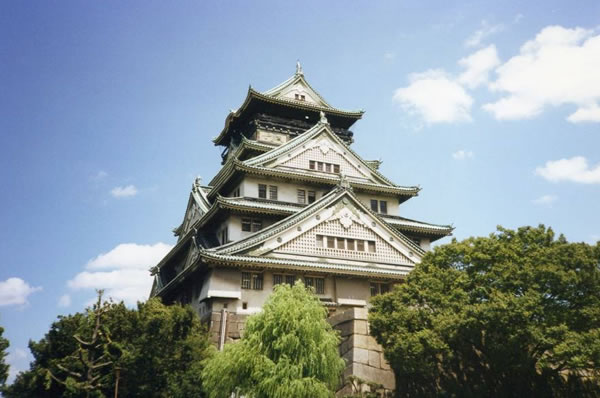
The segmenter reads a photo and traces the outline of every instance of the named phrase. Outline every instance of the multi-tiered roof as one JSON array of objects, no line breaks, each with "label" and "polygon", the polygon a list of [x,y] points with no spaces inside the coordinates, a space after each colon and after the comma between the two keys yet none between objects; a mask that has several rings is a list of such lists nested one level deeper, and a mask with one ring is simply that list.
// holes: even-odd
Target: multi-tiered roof
[{"label": "multi-tiered roof", "polygon": [[[299,65],[294,76],[271,90],[260,92],[250,88],[242,105],[227,116],[224,129],[213,141],[217,145],[225,147],[222,168],[206,187],[198,179],[194,182],[183,223],[173,231],[179,238],[177,244],[152,271],[155,276],[152,294],[173,298],[178,286],[200,269],[225,266],[247,269],[308,271],[325,275],[342,275],[393,280],[403,279],[426,252],[420,243],[421,239],[431,242],[451,234],[452,226],[432,224],[375,211],[364,200],[369,196],[384,197],[399,204],[418,194],[420,187],[396,185],[378,171],[380,161],[365,161],[350,147],[353,133],[348,129],[363,115],[363,111],[344,111],[333,107],[309,85]],[[311,203],[268,199],[240,193],[239,188],[248,178],[317,187],[323,193]],[[234,215],[262,217],[269,221],[267,226],[233,241],[222,241],[216,233]],[[353,251],[342,251],[316,242],[329,236],[352,241]],[[354,241],[356,237],[377,246],[377,251],[357,250]]]}]

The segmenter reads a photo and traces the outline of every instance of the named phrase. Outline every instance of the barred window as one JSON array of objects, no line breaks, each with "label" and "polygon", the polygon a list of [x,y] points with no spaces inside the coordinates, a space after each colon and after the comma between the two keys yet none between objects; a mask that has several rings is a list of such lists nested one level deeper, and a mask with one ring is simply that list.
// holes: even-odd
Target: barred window
[{"label": "barred window", "polygon": [[306,287],[310,288],[314,287],[314,278],[312,277],[305,277],[304,279],[304,283]]},{"label": "barred window", "polygon": [[242,231],[247,232],[256,232],[262,229],[262,220],[258,219],[242,218],[241,223]]},{"label": "barred window", "polygon": [[339,236],[336,240],[337,245],[337,249],[341,249],[344,250],[346,249],[345,244],[345,238],[340,238]]},{"label": "barred window", "polygon": [[251,287],[251,274],[246,272],[242,272],[241,288],[244,289],[250,289]]},{"label": "barred window", "polygon": [[277,200],[278,198],[278,187],[276,186],[270,185],[269,188],[269,199],[273,200]]},{"label": "barred window", "polygon": [[363,240],[357,240],[357,250],[360,251],[365,251],[364,242]]},{"label": "barred window", "polygon": [[347,239],[347,250],[351,250],[354,251],[355,249],[355,240],[353,239]]},{"label": "barred window", "polygon": [[267,185],[263,184],[258,184],[258,197],[266,199],[267,197]]},{"label": "barred window", "polygon": [[314,191],[309,191],[307,192],[308,196],[308,203],[310,204],[315,202],[316,200],[316,192]]},{"label": "barred window", "polygon": [[285,283],[290,285],[294,285],[295,281],[295,276],[293,275],[285,275]]},{"label": "barred window", "polygon": [[273,286],[278,285],[283,283],[283,275],[279,274],[274,274],[273,277]]},{"label": "barred window", "polygon": [[324,287],[325,283],[324,278],[315,278],[315,292],[318,294],[324,294]]},{"label": "barred window", "polygon": [[316,166],[316,162],[314,160],[310,160],[309,163],[309,167],[311,170],[315,170]]},{"label": "barred window", "polygon": [[372,199],[370,201],[371,210],[375,212],[378,212],[378,200]]},{"label": "barred window", "polygon": [[298,189],[297,192],[297,197],[298,203],[303,204],[307,203],[306,202],[306,191],[301,189]]},{"label": "barred window", "polygon": [[376,253],[376,242],[374,241],[350,238],[319,235],[316,235],[316,239],[315,244],[317,248],[323,248],[343,250],[364,252],[367,251],[371,253]]},{"label": "barred window", "polygon": [[375,243],[374,241],[368,241],[368,244],[369,252],[373,253],[376,252],[376,248]]},{"label": "barred window", "polygon": [[335,238],[333,237],[328,236],[327,239],[327,247],[330,248],[335,248]]},{"label": "barred window", "polygon": [[252,278],[253,284],[252,283],[253,289],[254,290],[262,290],[263,288],[263,275],[261,274],[252,274]]},{"label": "barred window", "polygon": [[333,165],[334,170],[334,174],[335,173],[339,174],[340,172],[340,165],[336,164]]},{"label": "barred window", "polygon": [[390,285],[385,283],[371,282],[370,285],[371,296],[376,296],[376,295],[388,293],[390,290]]}]

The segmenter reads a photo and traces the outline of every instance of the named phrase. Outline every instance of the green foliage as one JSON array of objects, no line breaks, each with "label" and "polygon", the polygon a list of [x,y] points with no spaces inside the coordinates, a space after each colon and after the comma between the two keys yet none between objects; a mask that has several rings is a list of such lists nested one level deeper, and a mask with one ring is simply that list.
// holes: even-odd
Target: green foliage
[{"label": "green foliage", "polygon": [[[156,298],[143,303],[139,303],[136,310],[129,309],[122,303],[106,303],[107,310],[104,316],[103,331],[108,338],[102,345],[101,350],[111,361],[111,365],[99,369],[103,387],[89,396],[113,397],[118,374],[119,383],[118,397],[160,397],[202,397],[202,386],[200,376],[202,360],[207,356],[209,342],[197,316],[190,307],[165,306]],[[81,364],[72,354],[81,349],[73,335],[88,342],[92,337],[95,321],[92,309],[83,314],[79,313],[59,318],[42,340],[29,343],[34,358],[29,371],[20,373],[14,383],[6,389],[5,396],[11,398],[87,397],[76,379],[67,375],[58,365],[70,371],[76,372],[85,370]],[[49,371],[68,385],[52,380]]]},{"label": "green foliage", "polygon": [[226,345],[224,351],[216,354],[213,358],[207,361],[203,374],[204,387],[210,398],[229,398],[233,392],[251,398],[311,398],[332,397],[345,364],[338,354],[339,339],[326,320],[327,312],[315,295],[300,282],[292,287],[280,284],[264,305],[263,311],[248,318],[243,338],[239,342]]},{"label": "green foliage", "polygon": [[396,376],[398,396],[408,397],[447,396],[475,397],[486,396],[522,397],[527,396],[599,396],[600,344],[600,244],[570,243],[562,236],[556,239],[552,230],[540,227],[522,227],[516,231],[501,228],[489,237],[471,238],[439,247],[427,254],[404,283],[389,294],[375,298],[370,314],[371,332],[382,346]]},{"label": "green foliage", "polygon": [[9,341],[3,337],[4,329],[0,326],[0,388],[3,387],[8,377],[9,371],[9,366],[6,362],[5,359],[8,354],[6,350],[8,349],[9,345]]}]

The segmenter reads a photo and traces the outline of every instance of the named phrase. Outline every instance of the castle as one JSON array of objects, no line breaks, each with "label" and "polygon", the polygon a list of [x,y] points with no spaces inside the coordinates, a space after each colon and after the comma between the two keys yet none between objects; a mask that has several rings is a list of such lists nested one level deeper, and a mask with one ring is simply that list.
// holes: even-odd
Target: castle
[{"label": "castle", "polygon": [[430,247],[431,242],[451,234],[454,228],[405,218],[400,208],[402,203],[418,195],[419,187],[397,185],[379,172],[380,161],[362,159],[351,147],[353,140],[352,125],[363,116],[364,111],[346,111],[331,106],[306,80],[301,67],[299,63],[292,77],[268,91],[260,92],[250,88],[242,105],[227,116],[224,128],[214,140],[214,144],[223,147],[222,168],[205,187],[198,178],[193,183],[183,221],[174,231],[178,239],[176,245],[152,270],[154,277],[151,296],[160,296],[165,303],[179,302],[192,305],[207,324],[218,347],[241,336],[247,316],[260,310],[275,285],[301,280],[314,291],[329,310],[331,324],[341,332],[343,340],[340,350],[348,365],[345,375],[353,374],[393,389],[393,376],[382,355],[381,349],[368,334],[366,315],[370,297],[387,292],[394,283],[401,283]]}]

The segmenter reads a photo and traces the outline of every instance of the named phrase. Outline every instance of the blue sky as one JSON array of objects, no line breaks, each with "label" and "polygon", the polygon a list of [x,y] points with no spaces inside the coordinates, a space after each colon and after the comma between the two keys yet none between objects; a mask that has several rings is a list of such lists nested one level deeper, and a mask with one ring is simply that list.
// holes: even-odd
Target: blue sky
[{"label": "blue sky", "polygon": [[194,176],[201,175],[207,183],[220,167],[220,149],[210,143],[221,129],[228,111],[241,105],[249,85],[265,91],[293,75],[296,59],[301,60],[307,80],[335,107],[366,110],[365,117],[354,126],[356,151],[367,159],[383,159],[382,172],[400,185],[422,185],[421,195],[402,205],[401,215],[438,223],[454,223],[456,238],[490,234],[496,226],[549,225],[572,241],[594,242],[600,238],[600,5],[597,1],[387,2],[176,2],[0,2],[0,218],[0,254],[0,323],[11,343],[12,374],[28,365],[27,340],[41,338],[57,315],[80,311],[94,296],[94,287],[106,287],[113,296],[132,301],[150,291],[146,270],[175,242],[171,229],[180,223]]}]

